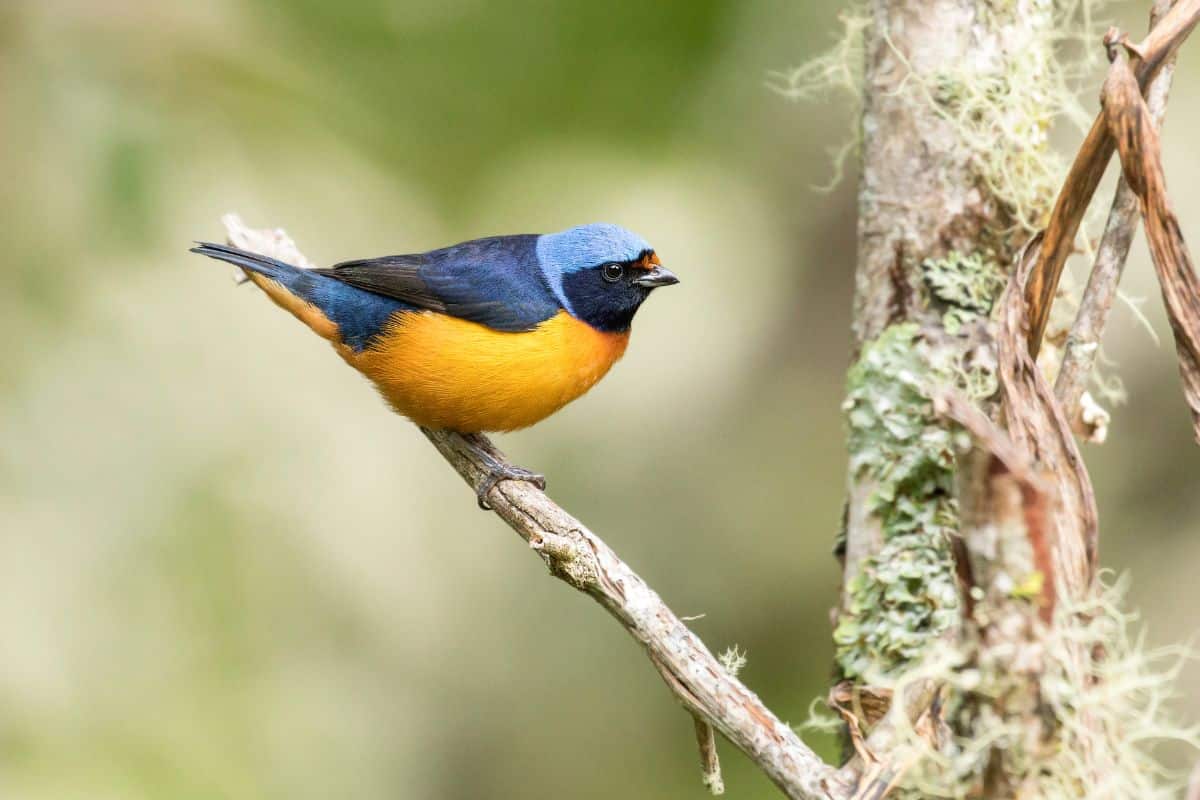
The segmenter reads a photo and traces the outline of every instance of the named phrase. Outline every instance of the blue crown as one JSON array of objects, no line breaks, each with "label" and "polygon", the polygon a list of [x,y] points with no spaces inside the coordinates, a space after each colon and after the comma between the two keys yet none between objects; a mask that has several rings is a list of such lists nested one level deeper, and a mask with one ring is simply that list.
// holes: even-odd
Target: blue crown
[{"label": "blue crown", "polygon": [[642,237],[617,225],[606,223],[595,223],[575,227],[556,233],[541,235],[537,241],[536,252],[542,270],[557,297],[566,309],[573,312],[568,300],[564,296],[562,287],[564,275],[610,262],[622,262],[635,260],[652,248]]}]

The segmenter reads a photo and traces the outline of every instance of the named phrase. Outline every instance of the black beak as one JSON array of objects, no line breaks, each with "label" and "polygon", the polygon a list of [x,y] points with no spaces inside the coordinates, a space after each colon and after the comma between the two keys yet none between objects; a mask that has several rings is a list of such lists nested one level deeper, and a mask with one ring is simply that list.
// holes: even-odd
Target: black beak
[{"label": "black beak", "polygon": [[678,284],[679,280],[675,274],[665,268],[660,266],[656,266],[646,274],[636,279],[634,283],[640,286],[648,288],[654,288]]}]

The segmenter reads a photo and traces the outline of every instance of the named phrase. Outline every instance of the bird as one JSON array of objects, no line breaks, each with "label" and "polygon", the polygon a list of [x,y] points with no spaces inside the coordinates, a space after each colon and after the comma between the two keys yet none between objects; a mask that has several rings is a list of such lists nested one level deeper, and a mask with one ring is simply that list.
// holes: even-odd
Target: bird
[{"label": "bird", "polygon": [[343,261],[327,268],[304,268],[228,245],[199,242],[190,251],[235,265],[274,302],[329,342],[345,362],[365,376],[394,410],[424,428],[458,431],[488,471],[475,488],[479,507],[488,509],[487,494],[501,480],[526,481],[545,489],[545,476],[493,458],[481,434],[520,430],[541,421],[591,389],[625,353],[634,316],[653,290],[680,282],[642,237],[616,224],[591,223],[548,234],[522,234],[485,237],[426,252]]}]

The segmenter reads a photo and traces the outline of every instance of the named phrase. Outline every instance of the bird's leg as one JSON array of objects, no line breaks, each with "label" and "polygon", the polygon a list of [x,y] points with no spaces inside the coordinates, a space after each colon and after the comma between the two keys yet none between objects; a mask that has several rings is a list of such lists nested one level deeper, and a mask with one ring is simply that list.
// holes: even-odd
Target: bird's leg
[{"label": "bird's leg", "polygon": [[476,488],[478,504],[482,510],[492,510],[486,499],[489,492],[500,482],[506,480],[515,480],[531,483],[541,490],[546,489],[546,481],[544,476],[521,467],[506,463],[496,458],[487,440],[478,434],[463,434],[462,436],[471,451],[485,467],[486,473]]}]

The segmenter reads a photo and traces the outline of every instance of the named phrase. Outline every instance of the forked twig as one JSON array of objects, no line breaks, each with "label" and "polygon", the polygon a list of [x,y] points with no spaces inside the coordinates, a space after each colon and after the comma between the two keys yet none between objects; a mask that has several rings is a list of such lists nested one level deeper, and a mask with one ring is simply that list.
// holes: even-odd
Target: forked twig
[{"label": "forked twig", "polygon": [[[1116,144],[1101,113],[1094,122],[1078,152],[1060,192],[1044,235],[1040,256],[1025,288],[1030,316],[1028,351],[1036,358],[1043,339],[1051,308],[1066,261],[1073,249],[1076,235],[1085,213],[1115,150]],[[1147,87],[1200,20],[1200,0],[1180,0],[1142,42],[1129,48],[1139,56],[1132,70],[1139,87]]]},{"label": "forked twig", "polygon": [[[1075,432],[1093,441],[1103,441],[1104,432],[1083,411],[1081,401],[1089,379],[1094,369],[1098,351],[1138,223],[1139,213],[1139,200],[1122,175],[1119,181],[1089,279],[1082,296],[1077,314],[1066,343],[1061,366],[1055,384],[1055,393]],[[1167,60],[1146,91],[1147,104],[1157,129],[1161,127],[1174,73],[1174,57]],[[1156,0],[1151,12],[1150,29],[1154,29],[1176,0]]]},{"label": "forked twig", "polygon": [[1141,201],[1146,235],[1175,341],[1184,393],[1192,414],[1194,436],[1200,443],[1200,285],[1178,221],[1166,193],[1165,173],[1162,166],[1160,142],[1152,115],[1141,95],[1135,75],[1126,60],[1118,56],[1114,60],[1103,90],[1104,115],[1111,135],[1117,143],[1125,179]]}]

